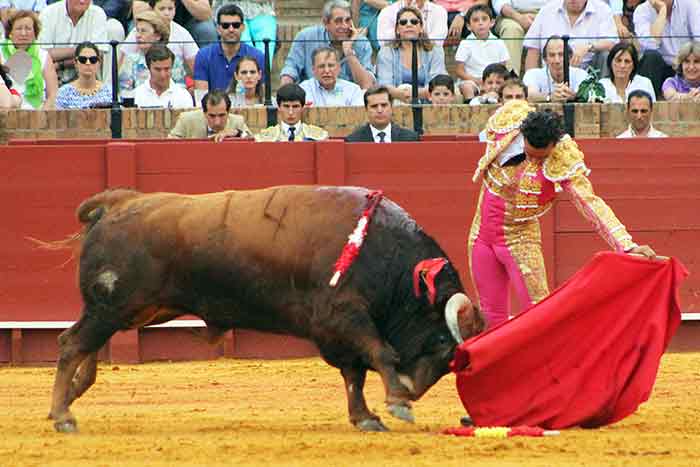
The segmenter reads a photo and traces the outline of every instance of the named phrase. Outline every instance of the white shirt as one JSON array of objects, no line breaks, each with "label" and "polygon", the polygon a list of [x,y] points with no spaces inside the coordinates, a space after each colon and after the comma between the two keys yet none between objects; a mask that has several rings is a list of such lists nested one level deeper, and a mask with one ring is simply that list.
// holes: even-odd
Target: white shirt
[{"label": "white shirt", "polygon": [[[664,138],[669,136],[664,133],[657,130],[651,124],[646,137],[651,138]],[[626,131],[617,136],[617,138],[627,138],[642,137],[636,133],[630,125]]]},{"label": "white shirt", "polygon": [[539,10],[549,1],[547,0],[492,0],[492,4],[493,8],[497,15],[502,15],[502,8],[507,5],[511,6],[515,10],[519,12]]},{"label": "white shirt", "polygon": [[171,80],[169,88],[159,95],[153,89],[150,84],[149,80],[135,88],[134,95],[135,103],[137,107],[170,108],[190,108],[194,107],[192,97],[188,91],[183,87],[176,84]]},{"label": "white shirt", "polygon": [[632,91],[639,90],[647,92],[651,97],[653,102],[657,101],[653,85],[649,79],[638,74],[635,74],[634,78],[629,82],[626,88],[624,99],[618,95],[616,87],[610,78],[604,78],[599,81],[602,86],[604,87],[606,95],[606,101],[612,103],[626,103],[629,95]]},{"label": "white shirt", "polygon": [[[538,93],[545,95],[551,95],[555,89],[554,81],[549,73],[549,69],[545,67],[546,68],[534,68],[527,71],[523,78],[523,83],[530,88],[535,88]],[[574,67],[570,67],[569,70],[570,80],[569,87],[573,92],[577,92],[580,83],[588,77],[587,72],[580,68]]]},{"label": "white shirt", "polygon": [[311,78],[300,83],[300,87],[306,92],[306,101],[312,105],[318,107],[364,106],[364,100],[363,98],[364,92],[356,83],[341,79],[337,79],[334,89],[330,90],[325,89],[316,78]]},{"label": "white shirt", "polygon": [[[423,17],[423,28],[429,39],[434,39],[435,46],[442,47],[444,41],[448,34],[447,21],[448,17],[447,10],[441,6],[426,0],[422,9],[420,9]],[[383,8],[378,16],[377,23],[377,39],[385,45],[395,39],[395,35],[396,17],[399,10],[405,6],[404,0],[399,0],[392,4]]]},{"label": "white shirt", "polygon": [[47,6],[42,10],[39,16],[42,27],[37,41],[45,49],[70,47],[74,48],[79,43],[86,41],[94,42],[101,50],[109,50],[107,32],[107,16],[101,7],[91,4],[80,18],[75,27],[67,12],[67,7],[65,1],[60,1]]},{"label": "white shirt", "polygon": [[284,121],[280,122],[281,127],[286,139],[288,139],[290,135],[290,128],[294,126],[294,138],[296,139],[299,135],[302,130],[301,125],[301,121],[294,125],[288,125]]},{"label": "white shirt", "polygon": [[381,132],[385,132],[384,139],[384,143],[392,143],[391,136],[391,122],[383,130],[379,130],[372,125],[369,125],[374,139],[374,142],[379,143],[381,139],[378,134]]},{"label": "white shirt", "polygon": [[[178,57],[184,62],[189,59],[194,60],[199,49],[191,35],[185,28],[174,21],[170,21],[170,35],[168,40],[167,47]],[[118,51],[125,55],[138,52],[138,47],[136,43],[136,32],[134,27],[125,39],[125,43],[119,46]]]},{"label": "white shirt", "polygon": [[510,59],[509,54],[504,42],[491,32],[487,40],[478,40],[472,32],[465,40],[461,40],[455,56],[455,60],[462,63],[466,73],[481,80],[483,71],[487,66],[493,63],[507,63]]}]

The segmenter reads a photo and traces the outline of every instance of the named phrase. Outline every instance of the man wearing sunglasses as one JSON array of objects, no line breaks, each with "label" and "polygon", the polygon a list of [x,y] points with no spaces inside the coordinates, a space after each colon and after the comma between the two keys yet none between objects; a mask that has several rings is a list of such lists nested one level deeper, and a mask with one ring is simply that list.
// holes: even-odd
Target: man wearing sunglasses
[{"label": "man wearing sunglasses", "polygon": [[371,60],[372,50],[369,42],[366,38],[364,30],[355,28],[352,19],[350,2],[343,0],[329,0],[324,5],[322,13],[322,25],[309,26],[298,33],[292,45],[281,72],[280,84],[285,84],[302,81],[313,78],[313,51],[320,47],[333,47],[341,54],[339,78],[353,82],[363,89],[367,89],[374,84],[375,78]]},{"label": "man wearing sunglasses", "polygon": [[254,47],[241,41],[241,37],[245,28],[243,12],[237,5],[228,4],[221,7],[217,13],[217,31],[220,36],[220,41],[200,49],[196,56],[194,71],[195,89],[201,92],[217,89],[227,89],[233,76],[238,63],[241,58],[248,56],[255,59],[260,69],[264,71],[264,55]]}]

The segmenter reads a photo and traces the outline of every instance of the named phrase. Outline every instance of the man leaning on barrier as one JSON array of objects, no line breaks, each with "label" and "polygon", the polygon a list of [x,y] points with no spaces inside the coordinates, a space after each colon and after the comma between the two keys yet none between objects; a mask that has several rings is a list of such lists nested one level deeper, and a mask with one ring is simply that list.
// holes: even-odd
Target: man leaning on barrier
[{"label": "man leaning on barrier", "polygon": [[202,99],[202,108],[181,113],[174,127],[169,134],[168,138],[208,138],[216,142],[220,142],[228,138],[244,138],[251,134],[242,116],[230,113],[231,102],[225,91],[214,90],[207,93]]}]

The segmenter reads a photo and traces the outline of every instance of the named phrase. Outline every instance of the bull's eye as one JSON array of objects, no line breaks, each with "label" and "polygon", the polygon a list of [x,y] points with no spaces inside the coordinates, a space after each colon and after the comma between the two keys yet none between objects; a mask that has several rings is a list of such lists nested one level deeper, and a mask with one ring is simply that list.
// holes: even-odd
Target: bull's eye
[{"label": "bull's eye", "polygon": [[445,345],[449,343],[450,339],[448,335],[444,334],[439,334],[437,337],[437,341],[438,345]]}]

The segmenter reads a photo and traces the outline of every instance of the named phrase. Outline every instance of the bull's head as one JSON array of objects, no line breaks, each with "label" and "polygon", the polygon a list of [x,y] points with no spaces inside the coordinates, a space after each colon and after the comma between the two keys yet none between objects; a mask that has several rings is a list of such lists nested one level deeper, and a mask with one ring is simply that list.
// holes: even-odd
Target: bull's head
[{"label": "bull's head", "polygon": [[[401,381],[411,390],[414,399],[418,399],[443,376],[449,372],[449,363],[453,358],[455,347],[466,339],[483,331],[485,327],[485,321],[480,311],[464,293],[456,271],[442,258],[421,261],[414,269],[414,292],[424,304],[418,314],[428,319],[419,320],[421,329],[414,328],[411,332],[411,340],[400,345],[401,361],[399,370],[402,374]],[[425,292],[425,297],[420,296]]]}]

